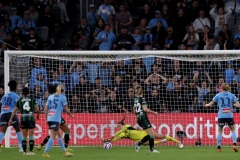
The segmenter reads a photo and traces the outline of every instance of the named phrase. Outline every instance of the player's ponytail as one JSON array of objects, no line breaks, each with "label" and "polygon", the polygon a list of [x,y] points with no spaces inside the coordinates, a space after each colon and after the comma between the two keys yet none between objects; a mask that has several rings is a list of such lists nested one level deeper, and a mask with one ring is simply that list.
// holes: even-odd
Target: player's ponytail
[{"label": "player's ponytail", "polygon": [[224,83],[221,85],[222,90],[225,91],[230,91],[230,88],[228,84]]},{"label": "player's ponytail", "polygon": [[58,85],[56,89],[56,94],[54,95],[58,95],[57,96],[63,93],[64,91],[63,85]]},{"label": "player's ponytail", "polygon": [[143,93],[142,87],[139,85],[138,84],[135,88],[135,93],[138,95],[142,95]]},{"label": "player's ponytail", "polygon": [[118,124],[125,125],[124,121],[126,117],[125,118],[125,113],[124,116],[122,120],[117,123]]}]

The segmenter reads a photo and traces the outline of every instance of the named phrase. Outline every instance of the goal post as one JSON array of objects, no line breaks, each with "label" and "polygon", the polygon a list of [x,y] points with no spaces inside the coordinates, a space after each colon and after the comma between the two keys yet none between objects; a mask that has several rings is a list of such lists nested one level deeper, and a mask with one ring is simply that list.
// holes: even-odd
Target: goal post
[{"label": "goal post", "polygon": [[[21,88],[26,86],[30,87],[31,93],[38,100],[39,106],[45,102],[47,93],[47,84],[51,84],[56,83],[65,85],[65,92],[69,106],[76,116],[73,120],[63,113],[63,116],[69,126],[71,136],[70,145],[79,146],[97,146],[101,145],[101,139],[111,137],[118,130],[116,125],[123,117],[123,112],[126,117],[125,123],[130,124],[136,128],[141,129],[137,124],[135,115],[131,112],[129,107],[130,99],[133,95],[134,86],[138,84],[144,87],[144,94],[150,109],[160,113],[157,117],[149,115],[150,122],[156,132],[169,135],[182,141],[186,145],[200,145],[211,146],[215,145],[217,130],[217,107],[207,110],[203,109],[203,103],[210,102],[212,96],[220,91],[219,84],[226,81],[231,85],[238,85],[238,82],[233,84],[233,77],[237,75],[237,71],[240,66],[240,52],[237,50],[219,50],[163,51],[57,51],[14,51],[7,50],[4,54],[4,85],[5,93],[9,91],[8,84],[9,80],[13,79],[17,79],[19,85],[16,93],[21,94]],[[40,121],[36,121],[35,140],[38,145],[48,134],[48,128],[44,117],[41,113]],[[9,127],[5,136],[5,147],[16,146],[17,142],[13,129]],[[225,145],[231,145],[231,135],[229,129],[225,128],[223,136]],[[237,134],[240,126],[240,121],[237,119],[240,117],[239,110],[234,110],[235,123]],[[134,145],[133,141],[127,140],[122,140],[113,143],[120,146]],[[229,68],[228,64],[232,66],[228,69],[233,69],[234,75],[229,76],[225,70]],[[175,145],[171,141],[161,145]],[[86,88],[82,87],[82,80]]]}]

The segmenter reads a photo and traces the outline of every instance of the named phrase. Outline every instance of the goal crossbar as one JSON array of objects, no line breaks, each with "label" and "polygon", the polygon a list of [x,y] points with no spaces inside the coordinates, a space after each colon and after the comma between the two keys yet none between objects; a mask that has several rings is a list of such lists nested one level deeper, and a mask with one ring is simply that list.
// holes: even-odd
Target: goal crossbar
[{"label": "goal crossbar", "polygon": [[159,51],[155,50],[147,51],[105,51],[66,51],[62,50],[58,51],[22,51],[6,50],[5,53],[5,55],[77,55],[75,54],[82,55],[153,55],[157,56],[158,55],[162,56],[167,55],[205,55],[210,53],[212,55],[234,55],[234,54],[238,55],[240,52],[240,51],[236,50],[192,50],[187,50],[181,51],[183,50],[178,50],[172,51],[174,50],[166,51],[163,50]]}]

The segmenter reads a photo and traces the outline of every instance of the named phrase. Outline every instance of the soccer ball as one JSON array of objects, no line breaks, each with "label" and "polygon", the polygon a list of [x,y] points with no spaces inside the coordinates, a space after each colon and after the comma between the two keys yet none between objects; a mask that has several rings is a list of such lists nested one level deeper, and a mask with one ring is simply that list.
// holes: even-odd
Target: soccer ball
[{"label": "soccer ball", "polygon": [[105,142],[103,148],[106,149],[111,149],[112,148],[112,144],[109,142]]}]

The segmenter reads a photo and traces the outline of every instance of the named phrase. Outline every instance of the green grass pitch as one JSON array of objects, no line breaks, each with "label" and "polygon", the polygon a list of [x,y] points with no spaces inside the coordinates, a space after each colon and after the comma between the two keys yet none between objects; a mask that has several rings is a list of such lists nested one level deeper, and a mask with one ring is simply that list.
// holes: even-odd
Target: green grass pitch
[{"label": "green grass pitch", "polygon": [[160,153],[149,153],[148,146],[141,147],[140,151],[136,154],[134,147],[113,147],[114,148],[108,150],[98,147],[76,147],[72,148],[74,155],[73,157],[64,157],[59,147],[55,147],[51,149],[50,154],[51,158],[42,158],[43,149],[40,151],[34,150],[35,156],[24,155],[18,152],[18,148],[11,148],[9,149],[1,148],[0,156],[0,160],[38,160],[47,159],[62,160],[66,159],[81,160],[236,160],[240,158],[240,154],[233,151],[231,147],[222,147],[222,152],[218,154],[216,147],[195,147],[197,146],[189,147],[185,147],[182,149],[175,147],[169,147],[155,146],[156,150],[160,151]]}]

